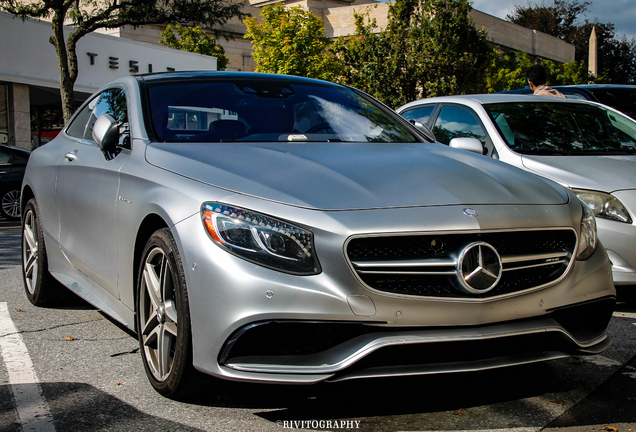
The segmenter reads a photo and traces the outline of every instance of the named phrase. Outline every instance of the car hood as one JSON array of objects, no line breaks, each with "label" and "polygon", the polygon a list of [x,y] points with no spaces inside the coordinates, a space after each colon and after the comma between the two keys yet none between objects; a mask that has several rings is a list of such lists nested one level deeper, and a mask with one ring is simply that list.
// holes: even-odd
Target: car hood
[{"label": "car hood", "polygon": [[629,189],[636,189],[636,156],[625,155],[617,156],[531,156],[523,155],[522,162],[527,169],[550,178],[569,187],[607,192]]},{"label": "car hood", "polygon": [[167,170],[226,190],[300,207],[325,210],[339,210],[463,204],[561,204],[567,202],[567,195],[563,188],[533,175],[495,160],[437,144],[337,143],[153,143],[146,148],[146,159],[151,164]]}]

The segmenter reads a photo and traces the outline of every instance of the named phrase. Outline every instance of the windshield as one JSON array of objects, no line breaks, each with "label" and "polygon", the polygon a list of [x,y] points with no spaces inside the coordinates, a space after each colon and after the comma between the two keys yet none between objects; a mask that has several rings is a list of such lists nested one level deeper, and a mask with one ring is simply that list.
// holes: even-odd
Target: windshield
[{"label": "windshield", "polygon": [[526,154],[565,155],[623,154],[636,154],[636,122],[625,116],[596,105],[584,103],[570,103],[525,101],[519,102],[488,104],[484,106],[509,147],[519,153]]},{"label": "windshield", "polygon": [[158,140],[166,142],[193,141],[212,142],[253,141],[344,142],[417,142],[421,141],[402,124],[379,106],[348,88],[326,84],[297,83],[283,80],[252,80],[254,81],[176,82],[149,86],[149,98],[154,130]]}]

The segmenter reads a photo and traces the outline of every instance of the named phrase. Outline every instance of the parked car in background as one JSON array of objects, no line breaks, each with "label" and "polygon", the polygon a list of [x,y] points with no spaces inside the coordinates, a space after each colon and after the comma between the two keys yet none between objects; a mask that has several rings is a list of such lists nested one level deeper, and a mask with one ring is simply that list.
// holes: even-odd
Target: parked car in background
[{"label": "parked car in background", "polygon": [[423,123],[431,128],[439,141],[447,145],[475,151],[500,160],[553,180],[573,190],[596,214],[600,239],[608,250],[613,267],[613,278],[616,285],[625,285],[636,291],[636,122],[615,110],[595,103],[557,98],[495,94],[491,95],[473,95],[431,98],[410,103],[396,110],[405,118]]},{"label": "parked car in background", "polygon": [[[590,84],[588,85],[573,85],[551,86],[553,88],[558,90],[568,98],[598,102],[616,109],[629,116],[633,119],[636,119],[636,85],[598,84]],[[528,86],[523,89],[519,89],[503,92],[500,94],[533,94],[532,90]]]},{"label": "parked car in background", "polygon": [[22,181],[28,160],[30,156],[30,151],[19,148],[0,144],[0,213],[4,218],[16,220],[20,218],[20,193]]},{"label": "parked car in background", "polygon": [[197,371],[233,381],[306,384],[370,377],[472,371],[601,352],[611,344],[606,330],[616,300],[607,254],[597,239],[593,214],[569,189],[500,162],[427,141],[410,123],[370,97],[350,87],[298,77],[238,72],[203,72],[129,76],[108,85],[88,100],[53,141],[33,151],[23,185],[23,270],[26,295],[35,306],[53,302],[61,289],[57,281],[138,333],[141,354],[150,384],[164,396],[179,397],[188,392]]}]

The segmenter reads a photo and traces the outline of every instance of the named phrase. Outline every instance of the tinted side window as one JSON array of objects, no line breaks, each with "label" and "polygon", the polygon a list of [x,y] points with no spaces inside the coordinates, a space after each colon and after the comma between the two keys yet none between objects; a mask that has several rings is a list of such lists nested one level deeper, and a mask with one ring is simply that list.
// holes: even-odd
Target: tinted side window
[{"label": "tinted side window", "polygon": [[87,124],[85,132],[84,139],[93,141],[92,134],[93,126],[98,117],[106,113],[111,115],[120,125],[120,137],[119,144],[129,149],[129,130],[127,114],[126,98],[123,90],[119,89],[110,89],[103,92],[100,96],[95,105]]},{"label": "tinted side window", "polygon": [[583,100],[587,100],[587,98],[581,94],[580,93],[576,93],[564,91],[559,90],[569,99]]},{"label": "tinted side window", "polygon": [[94,99],[80,111],[71,124],[68,128],[66,132],[69,135],[76,138],[83,138],[87,122],[91,115],[96,99]]},{"label": "tinted side window", "polygon": [[612,107],[635,119],[636,119],[636,89],[625,89],[611,88],[609,89],[605,89],[591,90],[599,102]]},{"label": "tinted side window", "polygon": [[0,149],[0,164],[7,164],[11,162],[12,160],[12,155],[8,152],[7,152],[2,149]]},{"label": "tinted side window", "polygon": [[105,113],[110,114],[120,125],[120,145],[129,149],[129,128],[127,114],[126,98],[123,90],[119,89],[110,89],[101,93],[98,97],[89,102],[76,118],[67,131],[69,135],[91,141],[93,141],[92,132],[93,126],[98,117]]},{"label": "tinted side window", "polygon": [[467,137],[479,139],[485,147],[487,141],[487,137],[485,131],[476,117],[473,113],[465,109],[451,106],[446,106],[442,108],[434,126],[433,131],[439,142],[448,145],[453,138],[460,137]]},{"label": "tinted side window", "polygon": [[414,120],[419,122],[425,125],[428,125],[428,123],[435,107],[433,104],[432,106],[428,106],[415,108],[404,112],[401,115],[408,120]]}]

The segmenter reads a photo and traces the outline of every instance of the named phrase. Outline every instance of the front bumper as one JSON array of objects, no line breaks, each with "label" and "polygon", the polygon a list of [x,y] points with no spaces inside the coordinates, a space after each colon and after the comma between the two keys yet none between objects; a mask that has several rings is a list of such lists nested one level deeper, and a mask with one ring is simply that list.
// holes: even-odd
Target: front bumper
[{"label": "front bumper", "polygon": [[237,331],[227,342],[220,356],[220,365],[237,371],[261,374],[300,374],[335,381],[366,377],[371,377],[469,371],[529,363],[565,357],[575,354],[598,354],[610,346],[610,339],[605,331],[615,305],[614,298],[609,297],[552,311],[542,318],[482,326],[451,328],[412,328],[388,327],[378,323],[271,321],[251,324]]},{"label": "front bumper", "polygon": [[[605,330],[613,309],[615,292],[611,278],[610,264],[602,244],[588,260],[574,262],[565,276],[553,285],[512,295],[470,300],[421,298],[377,292],[366,287],[356,276],[343,255],[344,241],[359,232],[371,232],[362,222],[357,231],[347,230],[345,224],[315,222],[312,226],[325,226],[325,230],[315,229],[316,245],[324,272],[313,276],[294,276],[262,267],[229,254],[215,245],[204,235],[192,236],[192,231],[204,234],[199,217],[194,216],[173,227],[186,271],[192,326],[194,366],[201,371],[221,378],[255,382],[304,383],[365,377],[450,372],[484,369],[553,359],[580,353],[591,354],[603,351],[611,344]],[[412,233],[409,223],[420,226],[445,209],[392,209],[388,224],[399,218]],[[479,230],[480,226],[471,218],[462,217],[456,224],[450,215],[444,220],[458,230]],[[565,323],[562,310],[576,310],[582,324]],[[602,317],[588,330],[584,322],[594,315]],[[523,211],[524,220],[533,220],[532,208]],[[546,213],[545,207],[537,207],[537,214]],[[369,224],[377,224],[378,218],[369,218]],[[510,217],[511,228],[518,221]],[[479,208],[481,214],[487,214],[487,210]],[[558,213],[558,205],[550,209]],[[381,232],[389,231],[380,225]]]}]

